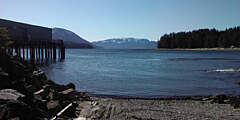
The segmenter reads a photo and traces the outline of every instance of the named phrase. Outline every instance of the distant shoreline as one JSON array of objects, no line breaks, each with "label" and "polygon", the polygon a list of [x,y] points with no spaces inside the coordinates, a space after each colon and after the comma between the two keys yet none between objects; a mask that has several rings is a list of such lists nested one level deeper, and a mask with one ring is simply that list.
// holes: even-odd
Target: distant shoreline
[{"label": "distant shoreline", "polygon": [[[94,94],[86,92],[87,94],[85,95],[90,97],[97,98],[105,98],[120,99],[131,99],[146,100],[202,100],[204,98],[208,98],[214,96],[214,95],[201,95],[185,96],[169,96],[165,95],[159,96],[154,97],[154,96],[149,97],[139,96],[129,96],[125,95],[127,96],[121,95],[115,95],[99,94]],[[227,95],[230,96],[230,95],[231,94]],[[236,96],[238,96],[237,94]]]},{"label": "distant shoreline", "polygon": [[157,48],[157,50],[178,50],[193,51],[240,51],[240,48]]}]

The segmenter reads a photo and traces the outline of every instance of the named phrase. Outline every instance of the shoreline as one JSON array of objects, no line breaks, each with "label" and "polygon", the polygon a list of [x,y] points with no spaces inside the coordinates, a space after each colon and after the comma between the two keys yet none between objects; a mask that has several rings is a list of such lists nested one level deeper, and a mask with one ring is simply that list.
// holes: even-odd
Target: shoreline
[{"label": "shoreline", "polygon": [[158,48],[155,50],[175,50],[190,51],[240,51],[240,48]]},{"label": "shoreline", "polygon": [[[167,119],[186,119],[190,118],[201,119],[206,118],[215,119],[219,118],[228,119],[236,119],[240,118],[240,112],[235,110],[240,109],[240,96],[228,96],[223,94],[219,94],[215,96],[209,96],[205,97],[201,96],[172,96],[165,98],[151,98],[129,97],[105,95],[88,96],[86,92],[80,92],[75,90],[75,85],[71,83],[64,85],[59,85],[52,81],[47,79],[45,73],[35,66],[25,62],[18,58],[10,56],[6,60],[0,59],[0,78],[3,82],[0,90],[0,105],[5,107],[0,109],[0,113],[3,115],[1,119],[48,119],[56,117],[60,119],[74,119],[78,120],[99,119],[107,120],[108,119],[113,120],[144,119],[148,120]],[[62,112],[61,115],[56,116],[60,111],[65,109],[67,107],[66,111]],[[24,113],[30,113],[27,115]],[[228,116],[230,114],[233,116]]]},{"label": "shoreline", "polygon": [[[104,98],[119,99],[131,99],[146,100],[200,100],[204,98],[208,98],[214,96],[214,95],[198,96],[199,95],[193,96],[165,96],[153,97],[149,97],[133,96],[129,96],[119,95],[115,95],[99,94],[93,94],[86,92],[87,93],[86,96],[98,98]],[[228,95],[226,96],[230,96],[232,95]],[[237,94],[236,96],[238,96]]]}]

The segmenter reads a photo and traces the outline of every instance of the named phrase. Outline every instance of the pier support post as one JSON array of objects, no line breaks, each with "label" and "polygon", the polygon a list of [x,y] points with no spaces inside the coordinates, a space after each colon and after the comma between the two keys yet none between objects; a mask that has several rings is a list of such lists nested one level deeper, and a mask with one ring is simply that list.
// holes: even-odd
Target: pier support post
[{"label": "pier support post", "polygon": [[25,60],[25,41],[22,46],[23,52],[22,50],[23,54],[23,60]]},{"label": "pier support post", "polygon": [[41,45],[41,41],[38,41],[38,59],[40,64],[41,58],[41,47],[40,49]]},{"label": "pier support post", "polygon": [[44,59],[44,50],[43,52],[44,47],[43,49],[44,45],[42,41],[41,43],[41,61],[45,60]]},{"label": "pier support post", "polygon": [[53,43],[53,59],[56,60],[56,43]]},{"label": "pier support post", "polygon": [[45,49],[45,59],[47,59],[47,43],[46,41],[44,45]]},{"label": "pier support post", "polygon": [[61,60],[65,59],[65,46],[64,48],[63,40],[61,40],[60,43],[60,58]]},{"label": "pier support post", "polygon": [[26,46],[26,55],[27,59],[26,57],[27,61],[29,58],[29,45],[27,41]]}]

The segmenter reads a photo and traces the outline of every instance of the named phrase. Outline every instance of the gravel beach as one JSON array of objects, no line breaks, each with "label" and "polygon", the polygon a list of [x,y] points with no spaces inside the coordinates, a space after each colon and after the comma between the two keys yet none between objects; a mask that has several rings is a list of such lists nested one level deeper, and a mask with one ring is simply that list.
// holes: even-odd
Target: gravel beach
[{"label": "gravel beach", "polygon": [[79,120],[90,119],[99,119],[122,120],[240,120],[240,109],[234,109],[230,104],[226,104],[210,103],[210,101],[186,100],[152,100],[130,99],[121,99],[103,98],[93,97],[94,102],[90,103],[83,102],[79,103],[79,109],[81,109],[80,116]]}]

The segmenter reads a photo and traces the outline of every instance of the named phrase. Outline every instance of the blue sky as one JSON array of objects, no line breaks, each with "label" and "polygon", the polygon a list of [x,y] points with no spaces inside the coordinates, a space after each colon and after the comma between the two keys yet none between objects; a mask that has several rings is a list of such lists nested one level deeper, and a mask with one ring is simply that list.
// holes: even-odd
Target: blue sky
[{"label": "blue sky", "polygon": [[240,25],[240,0],[0,0],[0,18],[27,23],[48,27],[58,27],[67,29],[72,31],[84,38],[90,41],[96,41],[111,38],[131,37],[142,38],[146,38],[150,40],[158,40],[163,34],[172,32],[187,31],[202,28],[216,28],[222,30],[226,28],[238,26]]}]

